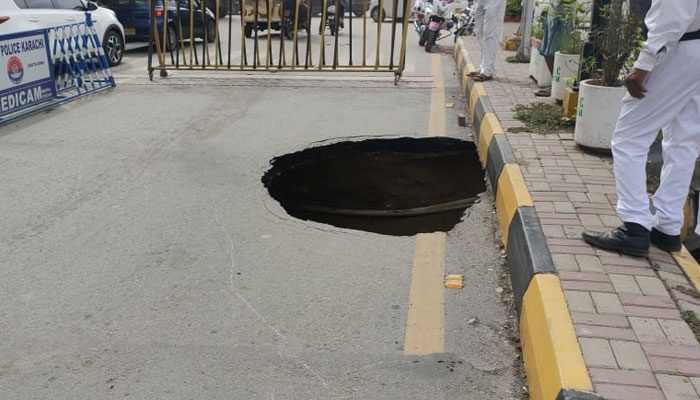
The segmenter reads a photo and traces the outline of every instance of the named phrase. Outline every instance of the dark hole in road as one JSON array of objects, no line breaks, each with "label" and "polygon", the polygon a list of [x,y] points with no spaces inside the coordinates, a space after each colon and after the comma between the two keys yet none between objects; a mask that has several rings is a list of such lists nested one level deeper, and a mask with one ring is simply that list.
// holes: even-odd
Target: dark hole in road
[{"label": "dark hole in road", "polygon": [[477,199],[477,195],[485,190],[484,176],[473,142],[447,138],[399,138],[341,142],[312,148],[278,157],[271,161],[272,168],[266,172],[262,179],[271,196],[278,201],[290,215],[303,220],[311,220],[340,227],[398,236],[406,236],[426,232],[449,231],[460,221],[464,213]]}]

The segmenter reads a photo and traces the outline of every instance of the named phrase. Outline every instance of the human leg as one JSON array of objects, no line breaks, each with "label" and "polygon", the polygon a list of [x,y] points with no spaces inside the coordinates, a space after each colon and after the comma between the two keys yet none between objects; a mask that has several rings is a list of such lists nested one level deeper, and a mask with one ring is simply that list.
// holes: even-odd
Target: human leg
[{"label": "human leg", "polygon": [[660,185],[652,200],[656,211],[655,215],[654,228],[667,235],[680,235],[683,222],[683,208],[688,192],[697,157],[700,152],[700,89],[697,93],[663,132],[663,165],[661,173]]},{"label": "human leg", "polygon": [[[649,210],[649,201],[646,189],[646,164],[648,151],[660,128],[669,125],[685,107],[697,92],[700,82],[700,71],[697,67],[697,62],[685,52],[675,49],[663,56],[648,77],[645,85],[648,91],[644,99],[636,99],[628,95],[623,101],[623,105],[612,139],[612,148],[618,199],[617,209],[620,219],[625,222],[625,226],[604,234],[586,232],[583,239],[597,247],[615,247],[619,250],[634,255],[643,255],[639,248],[641,241],[628,241],[629,238],[646,231],[647,249],[649,233],[654,223],[654,218]],[[624,247],[633,242],[630,248]]]},{"label": "human leg", "polygon": [[489,3],[486,9],[484,20],[484,38],[482,48],[482,60],[481,73],[489,77],[493,75],[495,70],[495,59],[498,49],[503,27],[503,22],[505,15],[505,0],[497,0]]},{"label": "human leg", "polygon": [[666,55],[649,75],[645,84],[648,94],[642,99],[635,99],[628,95],[623,102],[623,107],[613,134],[612,147],[618,198],[617,208],[619,217],[624,221],[638,223],[650,230],[654,222],[654,218],[649,210],[649,203],[646,188],[646,175],[645,171],[648,151],[660,128],[670,125],[696,94],[700,85],[700,71],[697,67],[697,60],[690,59],[685,53],[676,49]]},{"label": "human leg", "polygon": [[481,52],[481,56],[480,65],[478,71],[479,73],[483,69],[484,59],[484,25],[485,9],[483,0],[477,0],[475,7],[475,34],[480,47]]}]

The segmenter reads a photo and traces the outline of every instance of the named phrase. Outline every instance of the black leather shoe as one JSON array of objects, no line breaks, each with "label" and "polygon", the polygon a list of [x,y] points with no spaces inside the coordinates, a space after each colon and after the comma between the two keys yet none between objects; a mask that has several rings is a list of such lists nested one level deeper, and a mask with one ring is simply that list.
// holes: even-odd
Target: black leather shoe
[{"label": "black leather shoe", "polygon": [[607,250],[616,251],[629,255],[643,257],[648,255],[650,240],[650,231],[641,225],[634,223],[625,222],[623,225],[605,233],[591,232],[587,231],[582,234],[583,239],[592,246]]},{"label": "black leather shoe", "polygon": [[669,235],[662,232],[653,228],[652,228],[650,236],[650,242],[659,248],[665,251],[669,252],[673,252],[680,251],[682,246],[681,239],[680,235]]}]

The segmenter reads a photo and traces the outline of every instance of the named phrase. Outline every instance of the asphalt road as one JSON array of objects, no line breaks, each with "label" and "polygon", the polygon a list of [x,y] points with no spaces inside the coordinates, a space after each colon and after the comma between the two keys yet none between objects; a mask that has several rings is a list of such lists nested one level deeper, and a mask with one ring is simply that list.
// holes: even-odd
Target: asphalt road
[{"label": "asphalt road", "polygon": [[[519,353],[512,338],[514,318],[506,302],[509,290],[499,293],[505,280],[491,196],[486,194],[446,236],[442,252],[431,256],[447,273],[465,275],[464,289],[440,289],[438,326],[424,326],[419,312],[416,326],[406,323],[416,300],[416,248],[421,240],[348,230],[292,218],[267,193],[260,180],[271,158],[323,141],[362,136],[427,136],[436,126],[448,136],[469,139],[469,133],[455,123],[461,103],[448,41],[439,53],[428,55],[410,39],[407,75],[398,87],[390,75],[178,73],[148,82],[143,49],[128,53],[123,66],[116,68],[117,87],[0,128],[0,351],[0,399],[520,399],[523,395]],[[406,348],[408,331],[417,329],[440,332],[440,351],[429,355]]]}]

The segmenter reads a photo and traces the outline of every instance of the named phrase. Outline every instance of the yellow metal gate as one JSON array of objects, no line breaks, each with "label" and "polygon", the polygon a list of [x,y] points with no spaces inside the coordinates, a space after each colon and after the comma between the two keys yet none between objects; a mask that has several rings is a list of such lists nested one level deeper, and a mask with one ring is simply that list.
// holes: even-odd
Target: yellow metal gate
[{"label": "yellow metal gate", "polygon": [[[410,0],[150,0],[150,44],[148,58],[149,76],[153,78],[154,71],[160,71],[161,76],[167,76],[167,70],[288,71],[392,72],[397,83],[405,67],[406,45],[409,18],[401,18],[410,14]],[[390,18],[389,26],[382,21]]]}]

